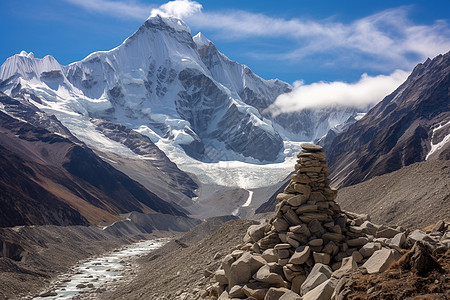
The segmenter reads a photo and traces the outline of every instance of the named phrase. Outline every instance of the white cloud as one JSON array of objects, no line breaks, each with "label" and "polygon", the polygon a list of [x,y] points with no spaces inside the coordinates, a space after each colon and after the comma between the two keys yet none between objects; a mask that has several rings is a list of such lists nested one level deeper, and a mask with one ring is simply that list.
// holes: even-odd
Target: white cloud
[{"label": "white cloud", "polygon": [[404,82],[408,75],[406,71],[397,70],[388,76],[384,75],[380,75],[373,77],[363,74],[358,82],[354,83],[338,82],[321,82],[305,85],[300,81],[294,82],[294,90],[290,93],[280,95],[272,105],[265,110],[273,115],[298,111],[311,108],[319,108],[333,106],[353,107],[362,109],[375,104],[397,88],[400,84]]},{"label": "white cloud", "polygon": [[151,15],[153,16],[158,14],[163,15],[173,16],[182,19],[198,13],[203,9],[202,5],[195,1],[185,0],[177,0],[173,1],[170,1],[162,5],[158,8],[152,10]]},{"label": "white cloud", "polygon": [[327,20],[323,21],[303,20],[298,18],[290,19],[275,18],[262,14],[258,14],[242,11],[199,12],[186,18],[188,24],[201,30],[203,28],[217,31],[217,38],[222,38],[236,40],[257,37],[272,39],[282,38],[288,40],[285,44],[291,49],[284,53],[273,54],[265,53],[259,49],[255,57],[298,61],[321,54],[327,56],[322,60],[317,62],[326,65],[340,65],[345,64],[349,68],[354,66],[361,67],[369,67],[373,69],[384,71],[396,68],[408,69],[428,57],[432,57],[450,50],[450,29],[447,21],[439,20],[430,25],[416,25],[408,17],[409,7],[404,6],[383,11],[354,21],[350,23],[345,23]]},{"label": "white cloud", "polygon": [[130,1],[121,1],[99,0],[64,0],[70,3],[81,7],[91,12],[96,12],[120,18],[144,20],[147,18],[151,10],[155,8],[155,6],[140,4]]}]

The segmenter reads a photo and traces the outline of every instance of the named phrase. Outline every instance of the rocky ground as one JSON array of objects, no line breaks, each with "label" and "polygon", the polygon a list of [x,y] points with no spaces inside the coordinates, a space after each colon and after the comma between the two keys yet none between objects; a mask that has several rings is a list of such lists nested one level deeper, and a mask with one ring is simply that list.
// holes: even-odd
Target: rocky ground
[{"label": "rocky ground", "polygon": [[99,255],[143,238],[164,237],[167,233],[156,232],[152,234],[141,235],[132,237],[118,237],[103,232],[99,229],[81,226],[70,226],[66,227],[49,225],[32,227],[0,228],[0,299],[22,299],[32,297],[48,290],[52,282],[58,275],[68,272],[72,266],[90,257]]},{"label": "rocky ground", "polygon": [[198,226],[183,236],[169,243],[145,257],[139,259],[136,263],[138,267],[133,277],[126,279],[102,294],[97,295],[98,299],[159,299],[163,300],[187,299],[188,295],[194,295],[198,297],[205,292],[206,287],[210,284],[211,276],[205,277],[205,275],[211,275],[219,266],[224,255],[231,249],[241,243],[242,237],[250,225],[255,224],[255,221],[239,220],[232,220],[228,217],[218,217]]},{"label": "rocky ground", "polygon": [[409,228],[421,228],[445,218],[450,218],[450,160],[441,161],[427,161],[413,164],[391,173],[376,177],[356,185],[340,189],[336,201],[343,209],[359,213],[370,214],[372,221],[379,224],[399,225]]}]

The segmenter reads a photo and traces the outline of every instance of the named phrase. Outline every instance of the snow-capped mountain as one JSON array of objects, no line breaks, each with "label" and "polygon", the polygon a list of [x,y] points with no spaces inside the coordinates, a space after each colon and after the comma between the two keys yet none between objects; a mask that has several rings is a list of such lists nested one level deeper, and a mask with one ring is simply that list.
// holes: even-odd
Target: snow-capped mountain
[{"label": "snow-capped mountain", "polygon": [[63,67],[51,55],[40,59],[24,51],[7,59],[0,69],[0,90],[11,96],[23,95],[43,110],[55,115],[76,136],[90,145],[105,150],[91,132],[94,127],[89,119],[96,118],[124,125],[150,137],[153,142],[163,141],[182,148],[191,157],[208,162],[232,160],[272,162],[282,157],[283,141],[280,135],[298,140],[310,140],[323,135],[333,126],[346,120],[354,112],[337,110],[307,111],[299,113],[272,117],[263,111],[282,93],[291,92],[292,86],[279,80],[265,80],[257,76],[246,66],[230,60],[216,49],[214,44],[200,33],[192,37],[189,28],[178,18],[156,16],[149,18],[135,33],[115,49],[93,53],[81,61]]}]

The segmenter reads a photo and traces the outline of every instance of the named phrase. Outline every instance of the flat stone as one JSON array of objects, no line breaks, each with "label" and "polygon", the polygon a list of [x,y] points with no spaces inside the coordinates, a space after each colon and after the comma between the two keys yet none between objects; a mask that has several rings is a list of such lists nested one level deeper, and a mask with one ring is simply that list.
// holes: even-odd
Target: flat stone
[{"label": "flat stone", "polygon": [[286,293],[278,299],[281,300],[302,300],[302,297],[296,293],[292,291],[287,293]]},{"label": "flat stone", "polygon": [[359,237],[357,238],[348,240],[347,243],[349,247],[358,247],[358,248],[363,246],[368,243],[368,238],[364,237]]},{"label": "flat stone", "polygon": [[297,240],[299,242],[304,244],[308,242],[308,237],[302,234],[300,234],[292,232],[287,232],[287,238],[291,238]]},{"label": "flat stone", "polygon": [[339,242],[343,240],[344,238],[345,237],[341,234],[335,233],[327,233],[329,232],[322,234],[322,239],[325,240],[336,242]]},{"label": "flat stone", "polygon": [[327,198],[320,192],[311,192],[310,197],[310,201],[316,202],[327,201]]},{"label": "flat stone", "polygon": [[328,217],[329,216],[325,213],[307,213],[300,215],[300,217],[299,217],[302,222],[308,223],[315,219],[316,219],[319,221],[323,221],[327,219]]},{"label": "flat stone", "polygon": [[[294,190],[302,194],[307,198],[310,196],[311,192],[311,187],[309,185],[297,183],[295,184],[294,185]],[[304,203],[308,200],[306,199],[307,200],[302,203]]]},{"label": "flat stone", "polygon": [[287,237],[286,239],[289,244],[294,248],[298,248],[300,246],[300,242],[290,237]]},{"label": "flat stone", "polygon": [[399,233],[401,233],[401,232],[395,229],[388,227],[382,227],[377,231],[375,236],[378,238],[392,238]]},{"label": "flat stone", "polygon": [[270,288],[265,296],[264,300],[279,300],[279,298],[285,294],[290,292],[290,290],[286,288],[280,287],[282,288],[277,288],[273,287],[271,288]]},{"label": "flat stone", "polygon": [[236,285],[232,287],[229,292],[229,297],[232,298],[244,298],[246,296],[243,290],[244,285]]},{"label": "flat stone", "polygon": [[426,243],[434,244],[435,242],[432,238],[422,231],[420,230],[413,230],[415,231],[411,232],[407,239],[409,242],[410,240],[410,244],[414,244],[414,242],[419,241],[428,242]]},{"label": "flat stone", "polygon": [[294,264],[300,264],[298,265],[305,263],[310,256],[311,251],[309,246],[301,246],[297,248],[292,256],[289,261],[289,263]]},{"label": "flat stone", "polygon": [[272,223],[272,224],[277,232],[285,232],[289,228],[289,224],[282,218],[275,218],[275,219]]},{"label": "flat stone", "polygon": [[308,184],[312,181],[306,176],[302,176],[295,174],[291,176],[291,180],[295,182],[304,184]]},{"label": "flat stone", "polygon": [[252,297],[259,300],[264,300],[264,298],[270,287],[269,285],[264,283],[258,282],[252,282],[254,283],[249,283],[244,286],[243,289],[244,292],[247,297]]},{"label": "flat stone", "polygon": [[313,258],[315,263],[329,264],[331,259],[330,255],[326,253],[323,253],[313,252]]},{"label": "flat stone", "polygon": [[[282,268],[281,266],[277,264],[271,263],[271,265],[268,264],[261,267],[257,272],[254,277],[255,280],[266,283],[272,286],[281,287],[285,287],[286,283],[283,278],[280,274],[273,272],[276,271],[280,273],[283,273]],[[275,270],[278,268],[280,270]]]},{"label": "flat stone", "polygon": [[293,196],[287,200],[287,203],[292,206],[299,206],[307,202],[308,200],[308,196],[303,194],[299,194],[301,195],[297,195]]},{"label": "flat stone", "polygon": [[280,259],[288,258],[290,257],[290,253],[288,249],[278,249],[280,250],[276,250],[276,254],[279,260]]},{"label": "flat stone", "polygon": [[289,209],[284,215],[284,217],[290,225],[298,225],[302,224],[302,222],[297,215],[292,209]]},{"label": "flat stone", "polygon": [[303,235],[307,237],[310,237],[311,235],[311,233],[307,225],[303,224],[299,225],[289,227],[289,231],[294,233]]},{"label": "flat stone", "polygon": [[329,254],[331,256],[337,254],[339,251],[339,247],[332,241],[330,241],[323,247],[322,252]]},{"label": "flat stone", "polygon": [[276,200],[279,202],[280,202],[284,200],[286,200],[292,197],[294,195],[290,194],[284,193],[280,193],[276,196]]},{"label": "flat stone", "polygon": [[368,274],[372,274],[385,271],[395,261],[394,255],[394,251],[390,249],[383,248],[383,249],[375,251],[375,253],[364,263],[362,267],[366,269]]},{"label": "flat stone", "polygon": [[291,247],[291,245],[286,243],[281,243],[283,244],[279,244],[275,245],[274,249],[276,250],[285,249],[290,249]]},{"label": "flat stone", "polygon": [[308,228],[313,235],[319,236],[325,233],[326,231],[321,224],[321,223],[319,220],[315,219],[308,223]]},{"label": "flat stone", "polygon": [[302,205],[298,208],[297,208],[295,212],[299,215],[304,213],[313,212],[317,212],[318,210],[318,206],[313,204],[304,204],[306,205]]},{"label": "flat stone", "polygon": [[268,249],[264,251],[261,256],[265,261],[269,263],[272,262],[277,262],[278,260],[278,258],[276,254],[274,249]]},{"label": "flat stone", "polygon": [[315,247],[324,245],[323,244],[323,239],[314,239],[310,241],[309,240],[309,245]]},{"label": "flat stone", "polygon": [[365,244],[359,251],[362,256],[365,257],[370,257],[376,251],[381,249],[382,247],[380,243],[368,242],[370,243]]},{"label": "flat stone", "polygon": [[304,143],[302,144],[301,145],[302,149],[308,151],[316,152],[323,151],[323,147],[322,146],[311,143]]}]

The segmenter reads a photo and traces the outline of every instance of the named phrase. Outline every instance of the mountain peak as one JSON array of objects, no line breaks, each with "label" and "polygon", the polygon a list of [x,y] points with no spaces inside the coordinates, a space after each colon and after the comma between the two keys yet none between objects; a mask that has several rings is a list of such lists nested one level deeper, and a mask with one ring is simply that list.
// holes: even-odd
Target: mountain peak
[{"label": "mountain peak", "polygon": [[193,37],[193,39],[196,44],[199,48],[206,46],[209,46],[212,42],[207,38],[200,32],[198,34]]},{"label": "mountain peak", "polygon": [[176,31],[185,31],[189,33],[190,33],[190,29],[186,24],[185,22],[178,18],[173,16],[168,15],[162,12],[158,11],[159,12],[152,12],[152,13],[145,23],[147,25],[154,25],[151,27],[156,27],[167,26],[175,30]]},{"label": "mountain peak", "polygon": [[31,58],[34,58],[34,54],[33,52],[27,53],[27,52],[23,50],[17,55],[20,56]]}]

